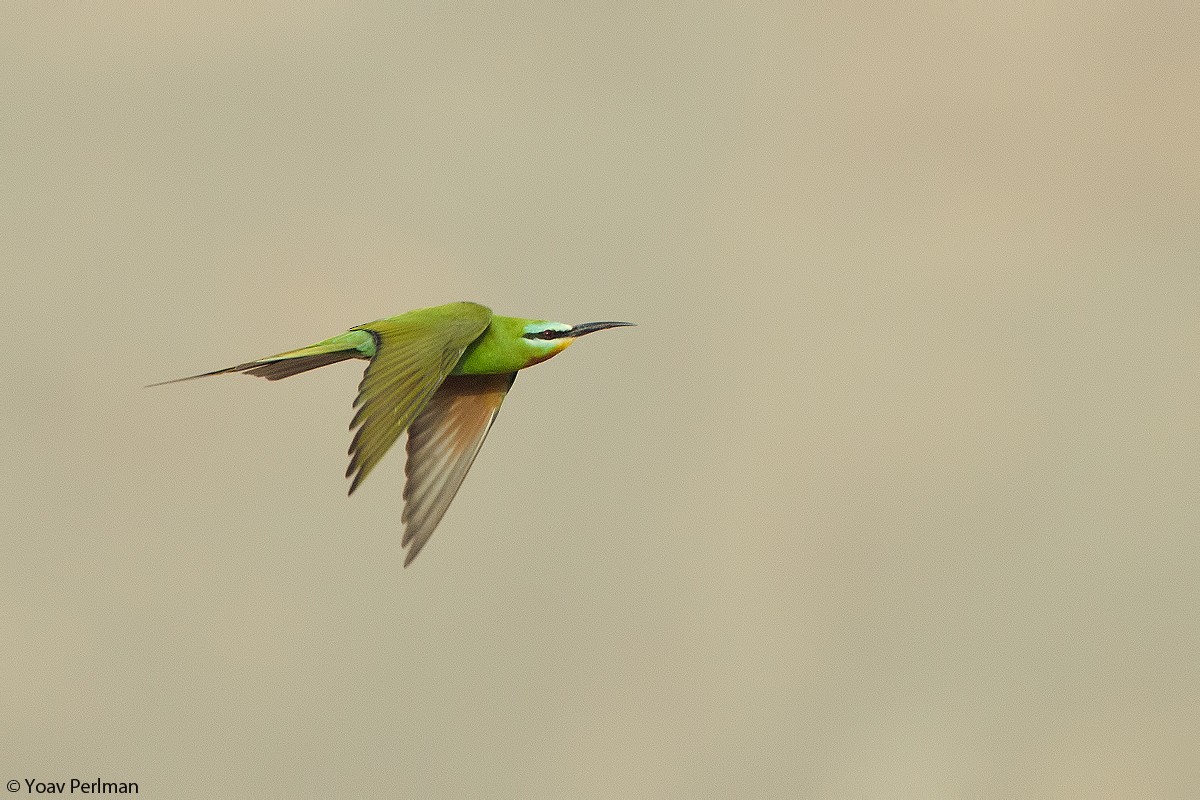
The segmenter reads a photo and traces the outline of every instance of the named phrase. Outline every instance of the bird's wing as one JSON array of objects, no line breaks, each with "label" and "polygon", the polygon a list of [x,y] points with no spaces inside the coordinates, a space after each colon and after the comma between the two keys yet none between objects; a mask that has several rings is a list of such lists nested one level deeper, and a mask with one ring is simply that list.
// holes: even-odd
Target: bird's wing
[{"label": "bird's wing", "polygon": [[483,333],[491,320],[491,311],[481,306],[463,303],[452,314],[436,313],[437,309],[414,312],[356,328],[369,332],[376,340],[375,354],[365,372],[354,404],[358,409],[350,424],[351,429],[357,429],[349,449],[350,461],[346,475],[353,478],[349,490],[352,494],[403,431],[408,428],[452,370],[468,346]]},{"label": "bird's wing", "polygon": [[402,544],[410,547],[405,558],[405,566],[412,562],[431,535],[443,516],[470,468],[516,376],[516,372],[504,374],[457,376],[448,377],[408,429],[405,496],[405,505],[402,517],[405,527]]}]

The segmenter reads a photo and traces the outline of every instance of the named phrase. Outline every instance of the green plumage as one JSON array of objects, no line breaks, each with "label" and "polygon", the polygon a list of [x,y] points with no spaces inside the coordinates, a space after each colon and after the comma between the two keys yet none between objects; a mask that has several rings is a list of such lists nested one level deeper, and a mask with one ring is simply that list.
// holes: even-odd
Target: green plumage
[{"label": "green plumage", "polygon": [[352,481],[349,492],[353,492],[428,402],[432,395],[458,363],[467,347],[487,329],[492,318],[490,310],[477,304],[465,302],[416,311],[359,326],[355,330],[367,331],[376,341],[376,354],[365,372],[354,404],[358,409],[350,424],[351,429],[358,428],[348,451],[351,458],[346,474]]},{"label": "green plumage", "polygon": [[408,431],[403,544],[409,546],[405,566],[413,560],[442,518],[478,452],[517,371],[550,358],[587,333],[632,323],[602,322],[572,326],[554,322],[497,316],[484,306],[466,301],[418,310],[368,323],[316,344],[165,384],[238,371],[275,381],[347,359],[369,359],[354,405],[357,409],[349,427],[355,431],[349,450],[350,460],[346,473],[352,494],[403,432]]}]

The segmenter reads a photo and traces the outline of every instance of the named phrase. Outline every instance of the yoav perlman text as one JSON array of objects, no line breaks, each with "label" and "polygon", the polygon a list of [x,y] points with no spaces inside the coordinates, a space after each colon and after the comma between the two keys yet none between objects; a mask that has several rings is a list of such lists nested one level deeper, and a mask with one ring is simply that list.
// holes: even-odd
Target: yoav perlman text
[{"label": "yoav perlman text", "polygon": [[[36,779],[23,779],[28,794],[63,794],[67,793],[94,794],[138,794],[139,788],[137,782],[118,782],[102,781],[98,778],[89,782],[74,778],[69,781],[40,781]],[[14,788],[16,781],[9,781],[7,788],[11,793],[19,790],[19,784]]]}]

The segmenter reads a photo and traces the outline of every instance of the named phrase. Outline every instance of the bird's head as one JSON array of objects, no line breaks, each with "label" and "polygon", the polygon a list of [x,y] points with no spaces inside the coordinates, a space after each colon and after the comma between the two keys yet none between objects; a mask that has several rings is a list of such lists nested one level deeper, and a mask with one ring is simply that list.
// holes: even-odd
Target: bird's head
[{"label": "bird's head", "polygon": [[558,322],[544,321],[529,321],[524,325],[520,335],[523,347],[528,350],[532,357],[528,365],[532,365],[546,360],[561,352],[581,336],[610,328],[635,325],[634,323],[609,321],[585,323],[574,326]]}]

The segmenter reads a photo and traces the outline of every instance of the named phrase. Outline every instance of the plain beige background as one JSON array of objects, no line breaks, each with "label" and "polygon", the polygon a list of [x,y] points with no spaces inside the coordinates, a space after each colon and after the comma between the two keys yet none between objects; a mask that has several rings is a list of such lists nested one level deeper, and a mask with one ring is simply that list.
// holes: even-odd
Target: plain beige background
[{"label": "plain beige background", "polygon": [[[1200,76],[1195,3],[1115,6],[820,4],[396,4],[109,4],[9,3],[0,12],[0,262],[4,327],[0,584],[0,778],[138,780],[144,797],[1193,797],[1200,793],[1200,379]],[[394,452],[350,500],[342,476],[358,365],[343,364],[277,384],[237,376],[149,390],[141,386],[305,344],[374,318],[465,298],[509,314],[571,321],[628,318],[641,326],[588,338],[554,361],[522,374],[457,501],[412,569],[400,570],[401,457]]]}]

